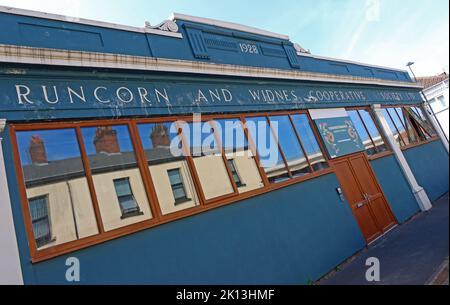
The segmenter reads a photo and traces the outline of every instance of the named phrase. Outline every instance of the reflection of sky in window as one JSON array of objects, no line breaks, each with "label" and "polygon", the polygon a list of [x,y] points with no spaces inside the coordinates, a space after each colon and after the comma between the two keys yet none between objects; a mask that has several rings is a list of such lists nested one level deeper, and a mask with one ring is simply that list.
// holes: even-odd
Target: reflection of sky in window
[{"label": "reflection of sky in window", "polygon": [[[389,113],[390,114],[392,119],[400,132],[404,131],[405,130],[394,108],[389,108],[387,109]],[[394,129],[395,131],[395,128]]]},{"label": "reflection of sky in window", "polygon": [[[265,117],[252,117],[246,119],[247,123],[247,127],[252,138],[255,144],[258,151],[262,167],[272,167],[273,165],[271,158],[271,154],[276,153],[277,155],[277,164],[282,164],[284,162],[276,144],[275,140]],[[260,135],[260,131],[264,131],[266,133],[264,135]],[[265,141],[262,144],[260,140]],[[273,146],[271,150],[270,148],[271,144]]]},{"label": "reflection of sky in window", "polygon": [[293,115],[292,118],[295,127],[299,135],[303,145],[308,155],[312,155],[321,152],[320,148],[317,142],[308,120],[307,116],[304,114],[297,115]]},{"label": "reflection of sky in window", "polygon": [[29,150],[31,138],[33,136],[40,136],[44,143],[48,162],[72,158],[80,157],[80,151],[75,131],[74,129],[60,129],[58,130],[51,130],[29,131],[17,132],[17,140],[20,158],[22,165],[27,165],[31,164]]},{"label": "reflection of sky in window", "polygon": [[141,124],[137,125],[138,132],[144,149],[146,150],[151,149],[153,149],[153,143],[151,139],[151,135],[154,129],[157,125],[162,125],[165,127],[169,137],[169,138],[171,142],[173,138],[177,137],[177,128],[172,129],[175,132],[171,132],[171,127],[172,123],[153,123],[149,124]]},{"label": "reflection of sky in window", "polygon": [[291,124],[288,116],[273,116],[269,118],[272,125],[274,122],[278,123],[278,141],[280,145],[285,157],[288,162],[304,158],[304,155]]},{"label": "reflection of sky in window", "polygon": [[238,149],[247,148],[248,144],[244,131],[240,122],[240,120],[236,119],[222,119],[215,121],[218,127],[217,130],[223,146],[225,150],[234,149]]},{"label": "reflection of sky in window", "polygon": [[[382,111],[382,113],[386,120],[393,135],[396,136],[398,135],[398,132],[391,119],[388,114],[387,109],[383,108]],[[399,138],[396,140],[400,141]]]},{"label": "reflection of sky in window", "polygon": [[356,110],[350,110],[352,111],[347,111],[347,112],[353,123],[357,131],[363,142],[366,142],[368,139],[369,141],[369,136],[366,131],[362,122]]},{"label": "reflection of sky in window", "polygon": [[359,112],[368,130],[373,139],[376,138],[380,137],[379,131],[378,130],[370,114],[367,110],[359,110]]},{"label": "reflection of sky in window", "polygon": [[[134,151],[130,137],[129,131],[127,125],[116,125],[111,128],[117,132],[117,138],[119,145],[121,153]],[[82,134],[87,154],[90,155],[95,155],[96,151],[94,143],[95,134],[98,127],[87,127],[81,129]]]}]

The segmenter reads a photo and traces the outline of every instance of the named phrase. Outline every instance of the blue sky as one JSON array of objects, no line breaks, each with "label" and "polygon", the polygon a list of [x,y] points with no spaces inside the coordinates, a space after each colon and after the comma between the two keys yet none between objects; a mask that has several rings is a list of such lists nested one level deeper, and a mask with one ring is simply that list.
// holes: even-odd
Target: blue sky
[{"label": "blue sky", "polygon": [[214,1],[208,0],[130,0],[126,1],[110,0],[0,0],[0,5],[10,6],[136,26],[143,26],[146,20],[155,25],[168,17],[171,12],[175,12],[235,22],[283,34],[289,35],[291,40],[312,51],[313,54],[340,58],[400,68],[405,68],[406,61],[416,62],[414,68],[417,75],[439,74],[444,70],[448,72],[449,60],[449,0],[279,0],[275,1],[239,0]]}]

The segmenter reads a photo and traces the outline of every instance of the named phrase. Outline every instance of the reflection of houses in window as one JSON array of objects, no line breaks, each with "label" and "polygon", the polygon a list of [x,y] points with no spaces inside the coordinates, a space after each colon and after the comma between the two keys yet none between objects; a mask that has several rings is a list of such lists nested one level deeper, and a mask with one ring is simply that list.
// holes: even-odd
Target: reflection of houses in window
[{"label": "reflection of houses in window", "polygon": [[33,230],[37,247],[39,248],[46,245],[51,242],[52,238],[51,226],[49,213],[48,208],[48,197],[47,195],[29,199],[30,212]]},{"label": "reflection of houses in window", "polygon": [[[75,136],[75,132],[71,130],[54,130],[50,131],[40,131],[19,133],[19,137],[23,138],[21,150],[29,152],[29,164],[26,159],[23,155],[22,165],[32,225],[37,248],[41,249],[61,244],[97,234],[98,230],[87,183]],[[42,139],[45,133],[47,143]],[[66,154],[72,155],[68,158]]]},{"label": "reflection of houses in window", "polygon": [[120,206],[122,213],[122,219],[124,218],[143,215],[143,214],[140,210],[138,203],[136,201],[132,191],[129,178],[116,179],[113,181]]},{"label": "reflection of houses in window", "polygon": [[174,204],[177,205],[192,200],[187,197],[187,196],[183,181],[183,180],[180,168],[178,168],[174,169],[168,170],[168,175],[172,190],[172,191],[174,198]]},{"label": "reflection of houses in window", "polygon": [[95,136],[93,141],[97,154],[100,153],[112,154],[115,153],[120,153],[120,148],[119,143],[117,137],[117,131],[111,126],[106,126],[104,127],[97,127],[96,130]]},{"label": "reflection of houses in window", "polygon": [[236,168],[236,164],[234,159],[228,159],[227,161],[232,174],[233,179],[237,187],[241,187],[246,185],[244,184],[243,184],[238,172]]}]

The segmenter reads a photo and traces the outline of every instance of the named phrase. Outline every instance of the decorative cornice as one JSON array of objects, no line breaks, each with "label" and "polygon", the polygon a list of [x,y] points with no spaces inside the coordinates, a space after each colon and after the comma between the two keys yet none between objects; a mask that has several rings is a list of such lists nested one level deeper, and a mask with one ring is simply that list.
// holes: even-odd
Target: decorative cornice
[{"label": "decorative cornice", "polygon": [[145,24],[145,28],[150,29],[154,29],[168,32],[177,33],[179,29],[178,26],[175,21],[170,20],[166,20],[155,26],[151,26],[150,22],[146,21]]},{"label": "decorative cornice", "polygon": [[67,50],[50,49],[18,46],[6,45],[0,44],[0,62],[28,64],[100,68],[139,70],[211,75],[245,77],[272,79],[325,82],[371,85],[409,88],[422,89],[421,85],[416,83],[404,82],[362,77],[338,75],[289,70],[220,64],[182,60],[114,54]]},{"label": "decorative cornice", "polygon": [[143,28],[111,23],[99,21],[67,16],[47,13],[43,12],[21,9],[4,6],[0,6],[0,12],[5,13],[24,16],[28,16],[38,18],[67,22],[76,24],[80,24],[99,27],[108,28],[132,32],[146,33],[165,36],[168,36],[176,38],[182,38],[182,34],[164,30],[157,28]]}]

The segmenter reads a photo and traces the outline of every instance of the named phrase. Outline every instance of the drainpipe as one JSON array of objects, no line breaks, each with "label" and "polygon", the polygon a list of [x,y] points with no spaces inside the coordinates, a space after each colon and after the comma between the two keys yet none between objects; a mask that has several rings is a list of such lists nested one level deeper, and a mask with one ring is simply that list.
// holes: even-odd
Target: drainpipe
[{"label": "drainpipe", "polygon": [[448,155],[449,153],[449,143],[446,137],[440,124],[437,120],[435,115],[433,111],[433,115],[429,112],[433,110],[432,109],[425,95],[423,94],[422,94],[425,99],[425,101],[423,104],[425,111],[424,115],[426,116],[427,120],[431,123],[433,127],[436,131],[447,152]]},{"label": "drainpipe", "polygon": [[7,180],[2,147],[2,142],[3,138],[2,135],[6,125],[6,119],[0,119],[0,250],[0,285],[23,285],[23,279],[19,256],[19,252],[15,230]]},{"label": "drainpipe", "polygon": [[422,211],[427,211],[431,209],[432,205],[423,187],[419,185],[403,154],[401,150],[398,146],[395,140],[392,132],[386,120],[381,111],[381,104],[372,105],[372,109],[378,122],[385,137],[388,141],[391,148],[394,153],[395,157],[398,162],[407,181],[418,204]]}]

